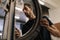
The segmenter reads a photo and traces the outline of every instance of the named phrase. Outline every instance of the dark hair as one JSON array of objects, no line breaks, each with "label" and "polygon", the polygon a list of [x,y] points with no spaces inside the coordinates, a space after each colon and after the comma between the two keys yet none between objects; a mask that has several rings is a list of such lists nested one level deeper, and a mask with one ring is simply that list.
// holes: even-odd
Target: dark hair
[{"label": "dark hair", "polygon": [[32,9],[31,5],[29,3],[25,3],[24,6],[27,6]]}]

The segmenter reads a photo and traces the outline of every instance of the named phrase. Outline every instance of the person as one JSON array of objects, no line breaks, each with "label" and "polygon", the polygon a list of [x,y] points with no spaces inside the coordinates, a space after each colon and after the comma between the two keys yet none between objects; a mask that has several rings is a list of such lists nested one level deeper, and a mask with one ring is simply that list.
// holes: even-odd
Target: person
[{"label": "person", "polygon": [[33,21],[37,18],[36,17],[34,13],[30,4],[26,3],[24,5],[24,9],[23,10],[26,15],[29,19],[29,21],[25,24],[23,25],[22,29],[22,33],[25,34],[32,26],[35,21]]},{"label": "person", "polygon": [[48,23],[47,19],[41,19],[40,21],[42,26],[43,24],[45,28],[46,27],[50,32],[52,34],[55,36],[60,37],[60,31],[53,25],[49,25],[49,21]]},{"label": "person", "polygon": [[[49,33],[51,33],[53,35],[57,37],[60,37],[60,31],[53,25],[53,23],[52,23],[51,22],[49,23],[49,21],[45,18],[44,17],[39,21],[40,22],[40,25],[43,25],[49,31]],[[29,18],[31,20],[31,19],[35,19],[37,17],[34,14],[29,4],[26,4],[24,5],[24,9],[23,10],[28,18],[29,17]],[[24,25],[24,27],[23,27],[23,34],[26,33],[28,29],[29,30],[30,27],[26,30],[26,29],[28,26]],[[28,23],[26,23],[27,25]],[[47,17],[47,18],[49,18]],[[46,17],[46,16],[45,16]],[[31,23],[31,22],[30,22]],[[30,26],[30,25],[29,26]]]},{"label": "person", "polygon": [[[60,31],[56,28],[58,27],[55,27],[53,23],[51,23],[47,16],[44,16],[40,21],[40,25],[42,25],[53,35],[57,37],[60,37]],[[44,19],[44,17],[45,17],[45,18]]]},{"label": "person", "polygon": [[[31,26],[33,24],[32,22],[34,22],[33,19],[35,19],[36,17],[35,14],[33,12],[32,8],[31,8],[31,5],[27,3],[24,4],[24,9],[23,9],[23,12],[25,13],[26,16],[29,18],[29,21],[25,25],[23,25],[23,27],[22,27],[22,34],[23,34],[27,32],[27,30],[29,30],[31,28]],[[16,36],[16,38],[20,37],[20,33],[19,30],[17,28],[15,29],[15,36]],[[29,25],[29,24],[31,24]],[[29,27],[28,27],[29,26]]]}]

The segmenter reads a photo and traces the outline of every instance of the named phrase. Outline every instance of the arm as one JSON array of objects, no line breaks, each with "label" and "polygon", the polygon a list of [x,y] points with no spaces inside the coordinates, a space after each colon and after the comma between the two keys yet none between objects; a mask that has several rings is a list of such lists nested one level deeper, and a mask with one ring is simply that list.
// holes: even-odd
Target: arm
[{"label": "arm", "polygon": [[45,25],[43,26],[45,27],[49,30],[47,31],[50,31],[51,34],[57,37],[60,37],[60,31],[53,25],[50,26],[48,21],[46,19],[42,19],[40,22],[41,25]]},{"label": "arm", "polygon": [[53,25],[49,26],[47,28],[50,32],[51,34],[57,37],[60,37],[60,31]]}]

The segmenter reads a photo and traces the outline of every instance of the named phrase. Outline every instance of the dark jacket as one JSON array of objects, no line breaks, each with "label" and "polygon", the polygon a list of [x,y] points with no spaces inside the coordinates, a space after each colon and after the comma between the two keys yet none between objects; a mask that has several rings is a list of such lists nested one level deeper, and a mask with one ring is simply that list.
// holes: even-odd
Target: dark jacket
[{"label": "dark jacket", "polygon": [[23,35],[25,33],[31,28],[35,21],[33,20],[29,20],[24,26],[23,24],[22,31]]},{"label": "dark jacket", "polygon": [[[37,38],[36,36],[35,40],[51,40],[51,36],[49,30],[48,32],[47,28],[43,27],[45,26],[39,25],[40,29],[40,33],[39,31]],[[47,19],[49,23],[50,26],[54,24],[49,20],[50,19],[46,16],[43,16],[43,18]]]}]

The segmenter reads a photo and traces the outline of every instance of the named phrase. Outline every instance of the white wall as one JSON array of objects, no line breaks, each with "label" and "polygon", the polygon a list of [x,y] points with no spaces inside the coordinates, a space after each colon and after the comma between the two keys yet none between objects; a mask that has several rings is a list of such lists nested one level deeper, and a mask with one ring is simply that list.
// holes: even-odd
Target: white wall
[{"label": "white wall", "polygon": [[44,0],[45,4],[45,6],[49,7],[50,8],[49,11],[49,15],[53,23],[57,23],[60,22],[60,0]]},{"label": "white wall", "polygon": [[49,15],[50,17],[53,22],[53,23],[57,23],[60,22],[60,8],[57,8],[52,10],[51,8],[49,11]]}]

